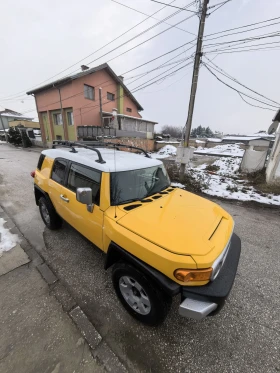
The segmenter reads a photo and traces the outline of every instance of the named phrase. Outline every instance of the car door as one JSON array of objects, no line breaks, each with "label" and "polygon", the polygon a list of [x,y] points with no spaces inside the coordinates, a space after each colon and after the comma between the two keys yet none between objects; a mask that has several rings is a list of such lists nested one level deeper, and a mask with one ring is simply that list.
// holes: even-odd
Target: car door
[{"label": "car door", "polygon": [[49,196],[54,206],[57,213],[61,216],[62,216],[61,194],[62,194],[61,189],[62,185],[64,185],[66,180],[67,170],[68,161],[62,158],[56,158],[54,161],[53,168],[52,166],[51,176],[48,183],[49,185]]},{"label": "car door", "polygon": [[[101,172],[92,168],[73,162],[69,163],[69,169],[65,184],[65,186],[61,186],[61,217],[88,239],[98,247],[103,250],[103,211],[101,211],[99,206],[100,200]],[[88,187],[92,189],[92,200],[94,205],[92,213],[87,210],[87,206],[77,201],[76,196],[76,189],[80,187]]]}]

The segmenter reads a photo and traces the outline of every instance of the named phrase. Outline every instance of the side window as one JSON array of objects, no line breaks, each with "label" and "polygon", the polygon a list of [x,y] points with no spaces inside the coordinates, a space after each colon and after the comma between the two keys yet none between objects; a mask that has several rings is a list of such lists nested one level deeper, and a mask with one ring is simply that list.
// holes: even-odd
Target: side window
[{"label": "side window", "polygon": [[68,180],[67,184],[67,188],[75,192],[77,188],[82,187],[88,187],[92,189],[93,203],[99,205],[100,199],[100,191],[101,173],[90,168],[80,165],[72,163],[69,172]]},{"label": "side window", "polygon": [[38,161],[37,168],[39,170],[41,170],[45,157],[45,155],[43,154],[41,154]]},{"label": "side window", "polygon": [[63,160],[55,160],[52,172],[51,178],[55,181],[60,184],[63,184],[64,182],[65,174],[66,170],[67,162]]}]

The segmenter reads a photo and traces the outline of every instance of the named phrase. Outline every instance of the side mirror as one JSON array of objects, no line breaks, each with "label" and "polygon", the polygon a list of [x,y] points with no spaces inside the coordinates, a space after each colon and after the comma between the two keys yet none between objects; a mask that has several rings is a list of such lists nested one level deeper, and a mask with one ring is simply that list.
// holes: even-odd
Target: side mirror
[{"label": "side mirror", "polygon": [[91,212],[93,211],[92,194],[92,189],[90,188],[84,187],[86,188],[77,188],[76,193],[76,200],[81,203],[87,205],[87,209],[90,213]]}]

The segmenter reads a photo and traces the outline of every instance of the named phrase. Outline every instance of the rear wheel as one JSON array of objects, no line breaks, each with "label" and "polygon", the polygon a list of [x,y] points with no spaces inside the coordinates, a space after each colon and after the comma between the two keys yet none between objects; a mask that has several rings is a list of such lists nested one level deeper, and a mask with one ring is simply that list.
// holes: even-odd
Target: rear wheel
[{"label": "rear wheel", "polygon": [[44,197],[39,198],[39,209],[42,219],[47,227],[52,230],[56,230],[60,228],[62,224],[62,220],[56,212],[51,202]]},{"label": "rear wheel", "polygon": [[150,279],[144,276],[144,274],[134,267],[128,264],[122,263],[116,263],[113,268],[112,277],[114,287],[118,297],[125,308],[132,316],[141,322],[151,326],[158,325],[163,322],[167,315],[170,308],[172,299],[167,296],[154,285]]}]

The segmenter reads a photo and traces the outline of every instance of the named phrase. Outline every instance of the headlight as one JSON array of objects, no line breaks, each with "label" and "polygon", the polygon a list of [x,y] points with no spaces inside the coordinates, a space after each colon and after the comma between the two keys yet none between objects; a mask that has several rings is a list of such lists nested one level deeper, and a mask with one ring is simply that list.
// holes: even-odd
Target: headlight
[{"label": "headlight", "polygon": [[178,269],[174,271],[174,275],[177,280],[187,283],[187,282],[196,281],[205,281],[210,280],[212,272],[212,268],[208,268],[208,269],[195,270],[183,269]]}]

